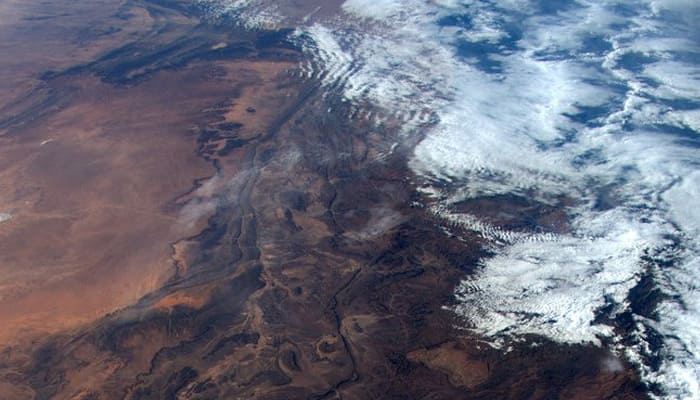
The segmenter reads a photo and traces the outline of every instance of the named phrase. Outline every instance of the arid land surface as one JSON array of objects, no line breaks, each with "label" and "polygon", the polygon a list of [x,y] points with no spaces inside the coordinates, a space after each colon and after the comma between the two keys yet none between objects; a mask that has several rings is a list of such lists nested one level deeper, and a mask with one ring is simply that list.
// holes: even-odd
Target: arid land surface
[{"label": "arid land surface", "polygon": [[[492,348],[470,334],[448,309],[456,283],[472,270],[484,252],[478,237],[446,235],[436,219],[425,212],[405,161],[417,139],[398,142],[398,123],[375,124],[333,96],[324,96],[319,82],[303,76],[299,67],[305,56],[283,28],[251,31],[223,21],[206,21],[189,1],[17,1],[0,3],[0,294],[0,399],[391,399],[645,399],[635,372],[626,366],[606,367],[607,351],[590,346],[523,345],[508,352]],[[504,215],[502,204],[479,203],[462,205],[507,221],[532,210],[514,203]],[[540,210],[542,221],[565,227],[557,210]],[[320,7],[308,1],[295,3],[300,17]],[[318,14],[334,14],[339,2],[328,2]]]}]

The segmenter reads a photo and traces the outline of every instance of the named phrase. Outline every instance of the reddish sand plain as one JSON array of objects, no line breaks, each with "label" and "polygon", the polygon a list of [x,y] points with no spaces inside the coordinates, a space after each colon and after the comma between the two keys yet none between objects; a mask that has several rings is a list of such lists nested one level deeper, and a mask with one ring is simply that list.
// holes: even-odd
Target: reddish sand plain
[{"label": "reddish sand plain", "polygon": [[[233,110],[232,92],[270,78],[289,66],[283,63],[261,62],[194,64],[177,71],[164,72],[136,87],[115,87],[90,74],[68,76],[45,83],[35,83],[40,72],[86,61],[133,33],[148,32],[153,22],[142,9],[135,8],[134,15],[123,23],[117,36],[84,46],[69,41],[90,17],[100,19],[116,12],[107,1],[104,9],[96,5],[85,7],[91,14],[81,16],[81,6],[66,6],[64,12],[75,17],[57,17],[62,22],[48,31],[39,29],[28,46],[16,46],[31,40],[18,34],[21,18],[0,25],[0,42],[7,55],[0,62],[6,88],[0,87],[0,100],[16,99],[20,90],[33,100],[57,93],[49,107],[56,107],[41,118],[29,119],[0,131],[0,211],[12,217],[0,224],[0,343],[5,344],[40,333],[51,333],[75,327],[127,305],[159,287],[175,273],[171,243],[200,231],[206,217],[194,225],[178,223],[180,206],[175,199],[194,188],[194,181],[215,174],[214,168],[196,153],[196,138],[191,131],[220,113],[210,107],[218,103]],[[35,15],[26,3],[2,4],[2,15]],[[17,108],[7,107],[2,116],[10,116]]]}]

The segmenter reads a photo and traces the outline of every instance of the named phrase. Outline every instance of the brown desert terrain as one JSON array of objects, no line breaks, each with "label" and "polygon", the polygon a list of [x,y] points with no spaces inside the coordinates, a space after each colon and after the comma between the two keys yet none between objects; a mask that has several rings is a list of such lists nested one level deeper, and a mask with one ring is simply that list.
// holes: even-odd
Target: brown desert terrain
[{"label": "brown desert terrain", "polygon": [[[347,104],[333,96],[322,96],[320,83],[300,75],[299,66],[305,54],[288,40],[284,26],[259,31],[205,19],[185,0],[76,1],[9,1],[0,5],[0,177],[0,230],[0,399],[554,399],[646,399],[635,371],[627,366],[606,369],[607,351],[591,346],[544,343],[536,347],[522,345],[505,352],[490,347],[460,327],[465,323],[448,310],[455,284],[472,271],[485,253],[480,239],[464,231],[465,240],[445,234],[435,217],[425,211],[406,162],[414,143],[398,142],[397,122],[380,125],[354,115]],[[535,206],[510,199],[512,213],[497,213],[491,203],[459,205],[509,221]],[[324,6],[308,1],[297,4],[297,16],[332,14],[339,1]],[[567,229],[565,214],[540,209],[540,223],[556,231]]]}]

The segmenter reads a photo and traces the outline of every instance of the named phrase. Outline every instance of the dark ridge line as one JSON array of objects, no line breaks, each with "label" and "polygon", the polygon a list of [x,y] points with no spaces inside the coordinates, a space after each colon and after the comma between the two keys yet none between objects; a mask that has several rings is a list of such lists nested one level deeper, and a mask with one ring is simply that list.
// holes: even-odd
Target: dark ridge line
[{"label": "dark ridge line", "polygon": [[[328,308],[333,314],[336,325],[336,332],[343,342],[344,348],[352,363],[353,373],[349,377],[338,382],[325,392],[308,398],[316,400],[327,399],[334,395],[341,397],[338,391],[346,386],[356,384],[362,380],[362,376],[358,372],[357,365],[351,345],[341,330],[342,325],[339,311],[338,310],[339,303],[338,298],[353,285],[364,270],[361,265],[346,282],[333,296],[329,304]],[[375,291],[378,286],[393,284],[403,280],[415,278],[424,274],[427,268],[418,267],[403,271],[391,272],[378,276],[376,280],[372,280],[372,291]],[[372,257],[366,264],[369,267],[379,264],[387,257],[395,252],[395,248],[390,248]],[[434,348],[443,343],[449,342],[449,340],[442,340],[437,343],[432,343],[421,347],[426,348]],[[379,303],[385,312],[389,313],[391,311]],[[415,304],[415,307],[424,307],[425,303]],[[366,258],[367,254],[357,256],[362,258]],[[412,224],[404,224],[402,225],[412,226]],[[400,230],[400,226],[395,229]]]},{"label": "dark ridge line", "polygon": [[[132,310],[143,310],[151,303],[176,290],[188,287],[194,287],[210,281],[223,273],[229,273],[228,268],[223,268],[217,273],[209,269],[183,279],[169,282],[155,293],[148,294],[134,304],[112,312],[104,316],[100,325],[107,330],[109,325],[116,324],[123,327],[134,325],[139,321],[129,321],[121,319],[120,314]],[[254,176],[247,179],[241,192],[242,196],[246,199],[243,203],[247,204],[242,207],[241,213],[237,215],[238,229],[232,239],[238,247],[240,256],[233,260],[232,264],[239,265],[246,262],[259,259],[261,251],[255,245],[251,246],[247,245],[241,246],[241,235],[254,239],[256,233],[244,232],[246,221],[245,211],[249,211],[252,216],[246,223],[251,224],[247,228],[255,230],[255,210],[250,204],[250,193],[254,185]],[[304,101],[312,95],[315,89],[311,87],[293,108],[289,110],[274,123],[277,131],[302,107]],[[78,66],[61,73],[46,73],[42,78],[47,81],[59,78],[61,76],[78,73],[81,67],[88,68],[98,64],[96,62],[86,66]],[[200,240],[201,236],[212,229],[210,224],[208,228],[193,236],[170,243],[171,249],[178,242],[182,240]],[[178,195],[176,199],[194,191],[200,187],[205,178],[195,179],[193,186],[187,193]],[[218,159],[209,159],[208,161],[218,173],[220,169]],[[195,343],[200,336],[210,331],[208,329],[200,335],[187,342]],[[160,353],[170,348],[164,348],[158,351],[152,360],[153,363]],[[154,373],[155,364],[151,364],[148,374]],[[41,385],[41,389],[33,385],[40,392],[47,389],[45,385]],[[256,150],[254,151],[249,162],[254,163]],[[58,388],[48,389],[54,393]],[[200,150],[199,155],[204,159],[204,155]],[[177,346],[187,345],[184,341]],[[212,273],[216,276],[205,276]],[[117,348],[109,351],[117,352]],[[271,131],[271,135],[277,132]],[[53,351],[47,347],[47,351]],[[225,209],[220,212],[227,212]],[[81,337],[86,336],[85,332]],[[225,225],[222,229],[226,230]]]},{"label": "dark ridge line", "polygon": [[[208,283],[230,272],[227,268],[222,268],[218,271],[207,269],[186,277],[178,276],[177,261],[173,259],[174,254],[174,246],[181,241],[192,241],[201,242],[203,236],[220,230],[222,236],[217,239],[217,243],[228,232],[226,225],[216,228],[212,226],[213,221],[228,220],[224,216],[228,211],[224,208],[220,208],[209,220],[206,228],[200,232],[184,238],[180,238],[170,243],[172,261],[175,266],[175,273],[168,283],[154,293],[147,294],[133,305],[126,308],[137,307],[142,309],[161,298],[177,290],[194,287]],[[257,245],[250,246],[241,244],[240,239],[246,235],[244,229],[246,222],[255,224],[256,219],[255,210],[250,203],[250,194],[255,185],[256,174],[252,173],[246,179],[240,192],[240,200],[237,206],[240,210],[240,214],[235,218],[238,228],[235,235],[230,238],[237,248],[239,256],[229,261],[230,266],[238,265],[259,259],[261,252]],[[264,134],[249,141],[253,147],[248,161],[251,172],[259,168],[257,164],[258,144],[267,139],[274,138],[285,124],[290,122],[311,96],[319,90],[320,84],[305,85],[305,89],[294,104],[286,110],[272,122]],[[213,166],[215,170],[214,176],[220,172],[219,159],[206,154],[205,147],[201,145],[201,141],[208,141],[211,135],[209,131],[216,128],[218,122],[210,124],[200,129],[200,144],[196,150],[198,156]],[[199,178],[193,183],[193,187],[185,193],[177,195],[174,199],[180,199],[196,191],[207,178]],[[246,210],[252,217],[246,219]],[[254,225],[247,229],[257,229]],[[209,247],[207,244],[201,247]]]},{"label": "dark ridge line", "polygon": [[[195,61],[254,59],[263,60],[298,60],[298,55],[293,57],[288,53],[283,53],[279,50],[296,52],[300,51],[299,46],[289,39],[290,29],[252,32],[244,30],[224,31],[204,22],[192,27],[173,41],[167,43],[149,42],[157,39],[161,30],[170,29],[170,24],[163,23],[146,32],[137,39],[105,53],[93,61],[72,66],[62,71],[46,71],[38,77],[45,85],[58,78],[88,73],[98,76],[103,82],[118,86],[127,86],[141,83],[157,72],[178,69]],[[20,126],[59,111],[61,107],[60,99],[66,97],[70,93],[58,93],[49,87],[48,95],[37,104],[30,104],[19,112],[0,120],[0,130]],[[215,42],[202,35],[212,30],[227,38],[242,36],[243,40],[236,40],[235,44],[219,49],[212,49]],[[161,7],[166,6],[178,12],[183,12],[191,7],[182,8],[177,1],[153,0],[131,2],[146,8],[150,13],[153,9],[147,4],[154,3]],[[19,101],[31,102],[33,97],[38,95],[40,88]],[[127,57],[131,53],[142,53],[145,47],[147,51],[142,55]],[[157,46],[156,51],[148,51],[148,46]],[[132,76],[132,71],[145,70]],[[114,60],[123,60],[115,65]]]},{"label": "dark ridge line", "polygon": [[358,372],[357,363],[353,354],[351,346],[345,335],[342,332],[342,324],[340,316],[337,309],[338,303],[338,296],[343,292],[348,289],[362,271],[362,267],[358,267],[358,268],[347,281],[331,298],[328,308],[333,314],[336,326],[336,331],[343,343],[343,346],[351,362],[352,368],[352,372],[351,376],[338,382],[327,391],[321,394],[311,396],[310,398],[316,400],[320,400],[328,398],[331,394],[337,394],[337,391],[344,385],[360,382],[361,377]]},{"label": "dark ridge line", "polygon": [[[0,129],[7,129],[10,134],[16,129],[29,125],[34,122],[60,111],[65,108],[67,102],[66,99],[72,94],[72,90],[65,90],[63,94],[46,85],[46,80],[42,85],[28,93],[13,103],[0,110],[0,115],[6,112],[11,112],[10,109],[17,105],[19,108],[18,112],[0,119]],[[24,101],[30,104],[23,105]]]},{"label": "dark ridge line", "polygon": [[188,16],[200,16],[200,9],[192,2],[186,2],[175,0],[129,0],[127,4],[138,4],[147,9],[152,16],[160,16],[164,15],[163,9],[173,11],[173,10],[181,14]]}]

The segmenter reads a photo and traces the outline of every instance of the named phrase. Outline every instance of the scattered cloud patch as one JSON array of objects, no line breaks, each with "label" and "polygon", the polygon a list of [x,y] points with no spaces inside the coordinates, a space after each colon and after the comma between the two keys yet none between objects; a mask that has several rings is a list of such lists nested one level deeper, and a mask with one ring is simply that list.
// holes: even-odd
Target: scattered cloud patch
[{"label": "scattered cloud patch", "polygon": [[4,212],[0,213],[0,223],[2,223],[8,221],[13,218],[12,214]]}]

